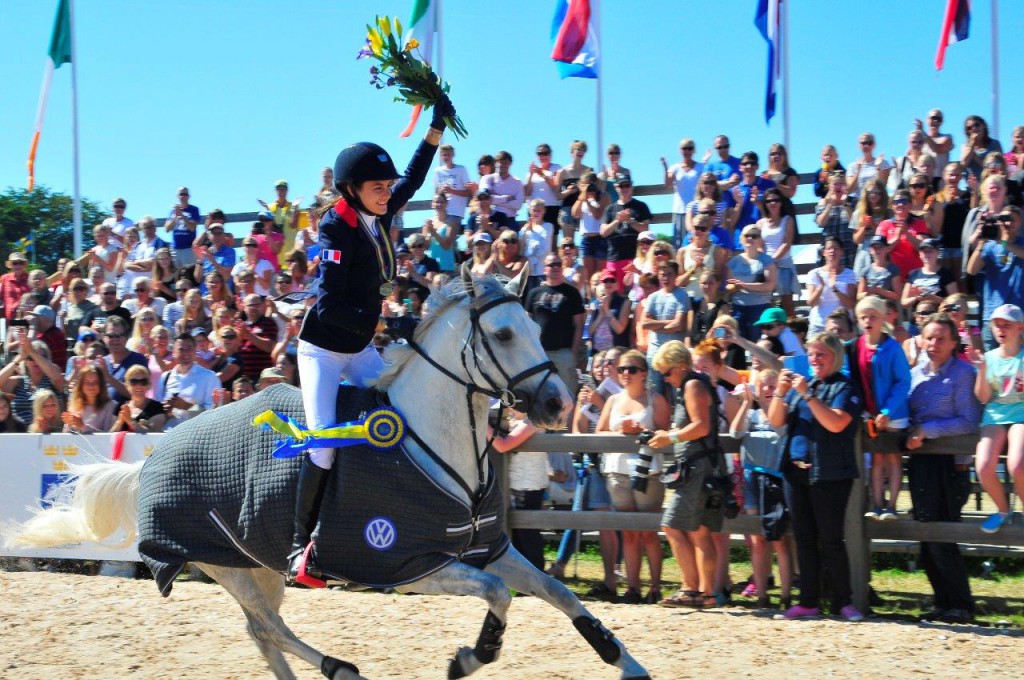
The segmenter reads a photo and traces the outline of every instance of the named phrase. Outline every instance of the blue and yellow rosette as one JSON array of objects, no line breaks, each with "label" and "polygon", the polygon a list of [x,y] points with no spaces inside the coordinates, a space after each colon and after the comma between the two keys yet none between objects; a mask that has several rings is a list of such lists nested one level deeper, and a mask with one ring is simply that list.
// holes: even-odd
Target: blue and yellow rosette
[{"label": "blue and yellow rosette", "polygon": [[287,415],[268,410],[253,419],[253,425],[285,435],[284,439],[278,440],[272,455],[276,458],[287,458],[299,456],[304,450],[312,448],[340,448],[363,444],[382,451],[391,450],[398,446],[404,438],[406,431],[404,420],[398,412],[393,409],[382,407],[369,412],[363,419],[346,422],[322,429],[308,429]]}]

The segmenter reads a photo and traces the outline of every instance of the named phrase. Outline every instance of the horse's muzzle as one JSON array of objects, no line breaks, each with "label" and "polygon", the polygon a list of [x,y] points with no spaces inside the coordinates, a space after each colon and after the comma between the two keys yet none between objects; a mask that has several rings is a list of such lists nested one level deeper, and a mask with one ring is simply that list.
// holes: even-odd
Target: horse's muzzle
[{"label": "horse's muzzle", "polygon": [[[552,373],[540,386],[537,391],[530,394],[516,395],[521,402],[529,405],[527,415],[536,427],[557,429],[564,426],[573,406],[573,400],[563,382],[556,374]],[[522,391],[528,394],[529,388],[524,385]]]}]

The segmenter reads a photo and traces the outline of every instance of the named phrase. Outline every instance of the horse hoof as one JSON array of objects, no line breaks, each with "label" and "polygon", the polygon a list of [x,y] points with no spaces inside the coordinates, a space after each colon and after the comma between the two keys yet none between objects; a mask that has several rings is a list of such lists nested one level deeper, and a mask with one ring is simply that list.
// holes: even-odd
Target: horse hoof
[{"label": "horse hoof", "polygon": [[460,647],[453,658],[449,661],[448,680],[455,680],[467,677],[478,668],[473,668],[472,660],[474,659],[473,650],[468,647]]}]

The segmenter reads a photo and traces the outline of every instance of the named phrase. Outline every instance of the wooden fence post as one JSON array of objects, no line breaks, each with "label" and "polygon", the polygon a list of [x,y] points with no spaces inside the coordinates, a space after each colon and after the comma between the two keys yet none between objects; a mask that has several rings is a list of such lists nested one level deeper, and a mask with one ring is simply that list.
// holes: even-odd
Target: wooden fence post
[{"label": "wooden fence post", "polygon": [[864,517],[866,498],[867,479],[865,471],[862,429],[859,425],[855,440],[855,448],[858,472],[858,479],[854,481],[845,514],[844,527],[849,564],[853,603],[862,612],[868,612],[869,599],[868,595],[871,575],[871,543],[866,534]]}]

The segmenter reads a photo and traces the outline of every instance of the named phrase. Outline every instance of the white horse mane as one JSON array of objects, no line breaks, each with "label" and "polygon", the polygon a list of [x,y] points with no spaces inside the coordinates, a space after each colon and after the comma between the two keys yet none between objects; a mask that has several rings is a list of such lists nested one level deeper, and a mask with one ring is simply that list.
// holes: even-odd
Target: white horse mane
[{"label": "white horse mane", "polygon": [[[469,298],[469,288],[462,279],[455,279],[439,289],[432,288],[429,296],[430,312],[418,325],[413,336],[414,341],[421,342],[438,320],[448,309]],[[415,350],[404,344],[393,343],[386,348],[387,365],[374,384],[377,389],[386,390],[394,381],[401,371],[416,354]],[[502,282],[493,276],[473,279],[476,300],[483,301],[496,297],[508,296],[509,294]]]}]

